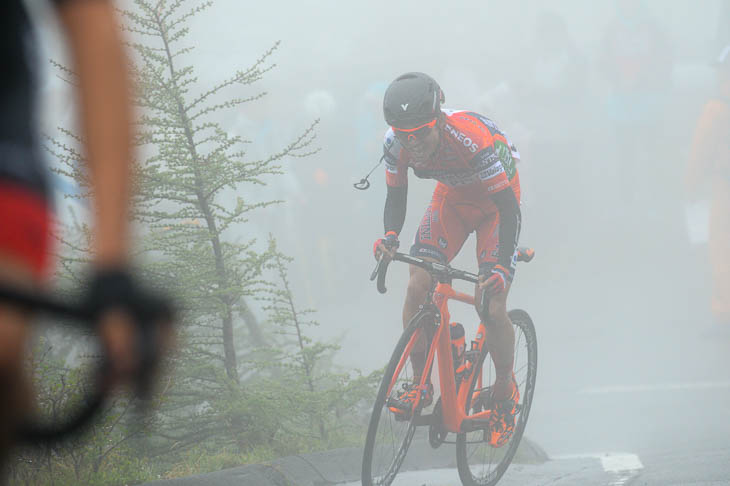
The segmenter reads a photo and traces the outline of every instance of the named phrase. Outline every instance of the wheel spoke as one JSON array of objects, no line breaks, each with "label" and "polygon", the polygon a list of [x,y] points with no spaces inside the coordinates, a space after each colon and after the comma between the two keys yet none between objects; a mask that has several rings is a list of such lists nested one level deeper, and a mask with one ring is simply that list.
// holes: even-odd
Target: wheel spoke
[{"label": "wheel spoke", "polygon": [[[371,419],[364,451],[362,481],[363,485],[371,486],[373,485],[386,486],[392,483],[404,460],[415,433],[414,417],[392,411],[389,407],[395,404],[388,399],[405,400],[404,396],[411,390],[414,383],[415,370],[413,364],[414,357],[425,363],[428,348],[416,351],[408,343],[419,327],[414,325],[408,327],[397,344],[382,380]],[[426,314],[419,314],[412,322],[418,323]],[[420,415],[420,409],[414,413]]]},{"label": "wheel spoke", "polygon": [[[490,445],[487,440],[491,432],[478,431],[457,435],[457,462],[462,483],[468,486],[494,486],[505,472],[517,449],[525,426],[534,389],[534,364],[537,358],[534,328],[528,316],[522,311],[514,311],[517,315],[512,319],[512,310],[510,314],[515,330],[514,372],[521,398],[512,435],[503,446],[497,448]],[[477,371],[482,377],[485,385],[492,385],[493,365],[491,357],[487,357],[482,364],[482,369]]]}]

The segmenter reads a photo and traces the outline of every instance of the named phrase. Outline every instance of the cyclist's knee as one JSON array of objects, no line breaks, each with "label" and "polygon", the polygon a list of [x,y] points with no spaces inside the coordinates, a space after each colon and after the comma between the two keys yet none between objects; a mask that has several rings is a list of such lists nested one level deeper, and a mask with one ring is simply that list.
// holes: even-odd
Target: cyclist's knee
[{"label": "cyclist's knee", "polygon": [[[487,326],[495,326],[493,325],[501,326],[509,323],[509,318],[507,313],[506,298],[506,293],[503,298],[500,294],[500,296],[495,296],[489,299],[486,315],[481,316]],[[479,307],[476,308],[479,312]]]}]

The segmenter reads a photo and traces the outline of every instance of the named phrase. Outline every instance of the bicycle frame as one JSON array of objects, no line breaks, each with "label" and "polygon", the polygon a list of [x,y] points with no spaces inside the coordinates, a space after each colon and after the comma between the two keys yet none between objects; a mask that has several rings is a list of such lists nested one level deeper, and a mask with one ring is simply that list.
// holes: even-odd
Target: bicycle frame
[{"label": "bicycle frame", "polygon": [[[441,394],[443,426],[447,431],[457,433],[470,431],[487,425],[491,411],[487,410],[471,415],[465,414],[467,400],[474,397],[467,397],[470,384],[477,367],[473,367],[471,371],[456,390],[456,376],[453,363],[449,326],[450,320],[450,314],[448,308],[448,300],[456,300],[471,305],[475,305],[475,298],[465,293],[457,291],[448,283],[438,282],[432,292],[431,302],[438,309],[441,321],[432,341],[419,385],[425,386],[432,372],[433,360],[438,354],[438,368]],[[391,383],[388,390],[389,395],[414,345],[424,330],[420,328],[411,338],[396,369]],[[481,354],[486,338],[486,327],[480,322],[477,332],[476,339],[472,340],[472,350],[476,350]],[[416,410],[420,401],[420,396],[413,405],[413,410]],[[478,379],[478,389],[482,386],[480,373]]]}]

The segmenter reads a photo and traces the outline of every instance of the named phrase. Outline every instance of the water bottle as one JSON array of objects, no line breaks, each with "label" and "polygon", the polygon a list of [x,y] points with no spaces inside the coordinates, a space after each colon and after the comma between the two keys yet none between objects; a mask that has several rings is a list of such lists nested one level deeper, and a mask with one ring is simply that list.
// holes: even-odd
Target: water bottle
[{"label": "water bottle", "polygon": [[450,325],[450,337],[452,349],[452,354],[454,369],[456,371],[464,364],[465,342],[465,334],[464,327],[459,322],[452,322]]}]

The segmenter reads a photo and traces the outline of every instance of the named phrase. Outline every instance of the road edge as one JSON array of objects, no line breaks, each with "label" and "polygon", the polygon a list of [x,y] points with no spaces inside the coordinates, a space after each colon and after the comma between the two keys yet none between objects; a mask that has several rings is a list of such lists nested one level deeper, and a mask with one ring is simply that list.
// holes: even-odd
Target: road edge
[{"label": "road edge", "polygon": [[[320,486],[356,481],[360,479],[362,448],[343,448],[326,451],[284,457],[263,464],[251,464],[199,475],[167,480],[160,480],[144,483],[140,486]],[[445,446],[434,450],[425,442],[414,442],[401,470],[408,471],[457,467],[454,447]],[[539,464],[549,460],[548,456],[538,444],[524,436],[512,463],[521,464]]]}]

